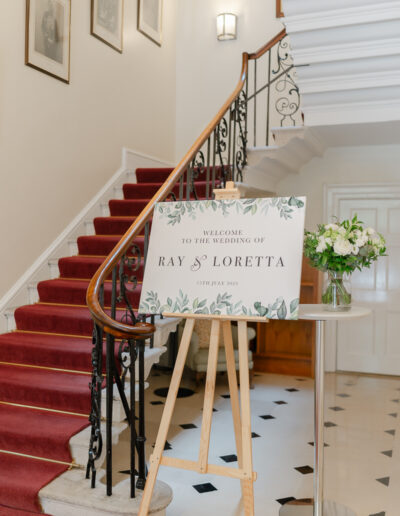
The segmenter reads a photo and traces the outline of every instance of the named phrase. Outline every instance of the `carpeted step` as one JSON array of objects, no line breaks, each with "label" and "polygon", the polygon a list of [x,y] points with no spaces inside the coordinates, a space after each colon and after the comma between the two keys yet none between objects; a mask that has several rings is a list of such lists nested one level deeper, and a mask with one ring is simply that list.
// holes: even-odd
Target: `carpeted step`
[{"label": "carpeted step", "polygon": [[129,228],[133,223],[136,217],[98,217],[94,219],[94,223],[95,231],[97,235],[123,235]]},{"label": "carpeted step", "polygon": [[0,401],[15,403],[25,405],[84,414],[90,414],[90,396],[89,383],[91,379],[90,374],[69,373],[28,367],[0,364]]},{"label": "carpeted step", "polygon": [[[89,236],[82,236],[77,239],[78,248],[79,254],[86,255],[99,255],[106,256],[110,253],[120,240],[121,238],[120,236],[100,235],[91,235]],[[139,236],[135,238],[134,242],[139,248],[141,252],[143,252],[144,244],[144,237]],[[132,253],[128,253],[128,255]]]},{"label": "carpeted step", "polygon": [[81,279],[92,278],[95,273],[104,261],[106,256],[72,256],[59,259],[58,264],[60,276],[66,278],[77,278]]},{"label": "carpeted step", "polygon": [[52,516],[41,512],[39,513],[37,512],[33,513],[33,512],[16,509],[11,508],[4,505],[0,504],[0,512],[1,516],[37,516],[37,514],[41,514],[41,516]]},{"label": "carpeted step", "polygon": [[143,210],[147,205],[150,199],[127,199],[129,200],[121,199],[114,199],[109,202],[109,208],[111,216],[138,216]]},{"label": "carpeted step", "polygon": [[[7,405],[0,405],[0,449],[70,463],[72,459],[69,447],[69,441],[72,436],[88,426],[88,422],[86,417],[71,415]],[[3,457],[0,453],[0,462]]]},{"label": "carpeted step", "polygon": [[[59,304],[48,304],[36,303],[38,304],[22,306],[16,309],[14,315],[18,331],[19,330],[34,332],[44,332],[55,333],[65,335],[92,335],[93,325],[89,310],[86,306],[71,306]],[[119,320],[125,312],[124,310],[117,310],[117,319]],[[106,308],[105,312],[110,315],[110,310]]]},{"label": "carpeted step", "polygon": [[136,173],[137,183],[147,183],[152,182],[161,183],[165,182],[165,181],[173,170],[173,168],[137,168]]},{"label": "carpeted step", "polygon": [[[90,337],[79,337],[61,336],[41,333],[17,332],[19,331],[0,335],[0,362],[20,364],[29,364],[44,367],[50,367],[69,370],[86,371],[91,372],[92,368],[91,357],[92,345],[92,341]],[[105,353],[104,355],[103,365],[105,368]]]},{"label": "carpeted step", "polygon": [[[92,278],[96,271],[105,260],[105,256],[87,256],[80,255],[76,256],[61,258],[58,263],[61,277],[66,278],[74,278],[81,279]],[[140,282],[143,278],[143,267],[141,266],[134,274]],[[125,268],[126,272],[132,275],[132,272]]]},{"label": "carpeted step", "polygon": [[[75,304],[82,305],[86,304],[86,294],[89,284],[89,280],[75,280],[56,279],[39,282],[37,287],[40,301],[50,303],[56,303]],[[138,306],[141,292],[141,284],[138,284],[134,290],[127,292],[128,298],[133,306]],[[112,283],[108,282],[104,284],[104,302],[105,306],[111,306],[112,288]],[[125,302],[120,302],[118,306],[125,306]],[[119,294],[119,287],[117,290],[117,297]]]},{"label": "carpeted step", "polygon": [[[157,191],[164,183],[142,183],[134,184],[130,183],[123,185],[124,198],[129,199],[148,198],[149,200],[154,196]],[[207,181],[196,181],[195,184],[196,192],[199,197],[205,197],[207,192]],[[178,201],[180,188],[179,183],[173,187],[173,191]],[[185,182],[183,185],[183,197],[186,198],[187,183]],[[211,184],[209,190],[209,195],[212,195]]]},{"label": "carpeted step", "polygon": [[[53,479],[68,469],[68,466],[23,457],[1,454],[0,461],[0,497],[1,503],[7,507],[9,511],[12,511],[14,506],[21,514],[25,511],[42,514],[37,495],[41,488],[48,484]],[[16,516],[19,516],[19,512],[6,512],[1,514]]]}]

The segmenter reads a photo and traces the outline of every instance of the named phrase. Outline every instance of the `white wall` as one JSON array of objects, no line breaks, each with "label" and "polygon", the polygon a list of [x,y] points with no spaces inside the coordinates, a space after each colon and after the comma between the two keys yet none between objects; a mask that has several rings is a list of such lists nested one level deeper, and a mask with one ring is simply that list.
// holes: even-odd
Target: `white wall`
[{"label": "white wall", "polygon": [[323,196],[324,184],[355,184],[378,183],[400,183],[399,167],[400,159],[400,145],[370,145],[366,146],[334,147],[328,149],[322,158],[315,158],[302,168],[299,174],[288,176],[278,184],[277,195],[307,195],[306,228],[310,230],[316,229],[316,225],[324,221],[324,200]]},{"label": "white wall", "polygon": [[90,35],[90,0],[72,0],[71,81],[68,85],[24,65],[25,25],[25,0],[0,0],[0,169],[1,177],[0,200],[1,211],[0,236],[1,245],[0,264],[0,298],[106,182],[120,165],[122,147],[126,146],[169,161],[173,161],[175,142],[175,88],[176,66],[175,26],[176,4],[172,1],[164,0],[163,44],[160,48],[136,30],[137,1],[125,0],[124,51],[121,55]]},{"label": "white wall", "polygon": [[[176,159],[181,159],[196,138],[209,122],[236,86],[241,70],[241,56],[243,51],[253,52],[266,43],[284,27],[276,16],[276,0],[177,0],[178,11],[177,16],[177,106]],[[216,37],[216,15],[222,12],[232,12],[238,15],[237,39],[230,41],[218,41]]]}]

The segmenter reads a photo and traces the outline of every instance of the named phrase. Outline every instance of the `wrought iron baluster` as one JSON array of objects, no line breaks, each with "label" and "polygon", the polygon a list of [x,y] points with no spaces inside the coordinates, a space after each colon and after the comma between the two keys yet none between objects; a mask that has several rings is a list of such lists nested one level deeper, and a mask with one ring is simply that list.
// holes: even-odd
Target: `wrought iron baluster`
[{"label": "wrought iron baluster", "polygon": [[210,153],[211,149],[210,140],[211,137],[208,137],[207,142],[207,159],[206,178],[206,199],[208,200],[210,197]]},{"label": "wrought iron baluster", "polygon": [[257,113],[257,94],[256,96],[257,88],[257,59],[255,59],[254,62],[254,118],[253,122],[254,126],[254,136],[253,134],[254,142],[254,147],[256,147],[256,143],[257,123],[256,111]]},{"label": "wrought iron baluster", "polygon": [[215,169],[216,165],[216,158],[217,146],[216,142],[217,140],[216,133],[217,135],[217,131],[216,128],[213,132],[213,151],[212,170],[212,184],[211,195],[212,199],[214,197],[215,181],[216,175],[215,177],[216,171]]},{"label": "wrought iron baluster", "polygon": [[179,201],[182,201],[183,199],[184,180],[184,174],[182,174],[179,181]]},{"label": "wrought iron baluster", "polygon": [[243,181],[243,170],[247,163],[247,135],[245,127],[246,127],[248,101],[244,90],[242,90],[237,100],[237,105],[236,116],[239,133],[238,136],[238,149],[235,156],[236,170],[237,168],[236,180]]},{"label": "wrought iron baluster", "polygon": [[268,77],[267,98],[267,114],[266,119],[267,117],[266,124],[266,146],[269,146],[269,139],[270,117],[270,93],[271,87],[269,86],[271,79],[271,50],[269,50],[268,53]]},{"label": "wrought iron baluster", "polygon": [[192,169],[189,165],[186,171],[186,182],[187,180],[186,189],[186,201],[190,201],[191,186],[192,180]]},{"label": "wrought iron baluster", "polygon": [[130,360],[130,423],[130,427],[131,431],[130,436],[130,492],[131,498],[135,498],[135,472],[136,466],[135,455],[135,451],[137,443],[136,441],[137,437],[136,432],[135,396],[136,378],[136,350],[134,340],[129,340]]},{"label": "wrought iron baluster", "polygon": [[145,436],[145,393],[144,386],[145,382],[144,375],[144,358],[145,342],[141,340],[135,342],[138,349],[139,369],[139,426],[137,439],[138,443],[138,478],[136,486],[140,489],[144,489],[146,476],[145,446],[146,437]]},{"label": "wrought iron baluster", "polygon": [[236,99],[233,105],[231,110],[233,121],[233,144],[232,155],[231,176],[231,180],[235,182],[236,154],[236,129],[237,117],[238,103],[238,99]]},{"label": "wrought iron baluster", "polygon": [[[94,325],[92,341],[93,346],[92,351],[92,376],[90,384],[91,396],[91,410],[89,418],[91,425],[91,432],[89,445],[88,460],[86,471],[86,478],[89,479],[91,475],[91,488],[95,488],[96,480],[96,471],[95,462],[101,455],[103,446],[103,442],[101,430],[101,409],[102,387],[103,378],[102,371],[103,347],[103,331],[99,326]],[[104,287],[101,288],[103,292]]]},{"label": "wrought iron baluster", "polygon": [[112,427],[113,405],[113,386],[115,373],[114,372],[114,361],[113,357],[114,351],[114,338],[111,334],[107,334],[106,341],[106,480],[107,486],[106,491],[108,496],[112,496]]}]

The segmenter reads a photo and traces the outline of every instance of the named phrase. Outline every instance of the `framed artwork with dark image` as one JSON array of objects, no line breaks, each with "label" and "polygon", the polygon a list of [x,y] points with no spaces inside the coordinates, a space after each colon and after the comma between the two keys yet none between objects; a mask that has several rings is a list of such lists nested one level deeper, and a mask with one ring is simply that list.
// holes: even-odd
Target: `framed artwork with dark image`
[{"label": "framed artwork with dark image", "polygon": [[70,76],[70,30],[71,8],[71,0],[26,0],[26,29],[25,52],[25,64],[43,72],[64,82],[69,84]]},{"label": "framed artwork with dark image", "polygon": [[138,5],[138,30],[160,46],[162,42],[162,4],[163,0],[139,0]]},{"label": "framed artwork with dark image", "polygon": [[284,14],[282,10],[282,0],[276,0],[276,17],[284,17]]},{"label": "framed artwork with dark image", "polygon": [[122,54],[123,48],[123,24],[124,0],[91,0],[91,34]]}]

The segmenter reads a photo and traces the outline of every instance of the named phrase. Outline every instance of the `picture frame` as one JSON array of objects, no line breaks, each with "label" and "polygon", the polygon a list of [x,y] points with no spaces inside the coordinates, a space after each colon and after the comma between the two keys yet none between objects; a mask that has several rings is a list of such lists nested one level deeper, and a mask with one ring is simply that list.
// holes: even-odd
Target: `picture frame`
[{"label": "picture frame", "polygon": [[276,16],[277,18],[284,17],[284,14],[282,10],[282,0],[276,0]]},{"label": "picture frame", "polygon": [[123,32],[124,10],[124,0],[91,0],[91,34],[98,39],[120,53],[123,53]]},{"label": "picture frame", "polygon": [[70,50],[71,28],[71,0],[26,0],[26,26],[25,49],[25,64],[65,83],[69,84],[70,80]]},{"label": "picture frame", "polygon": [[163,4],[163,0],[138,0],[138,30],[158,45],[162,46],[162,26]]}]

